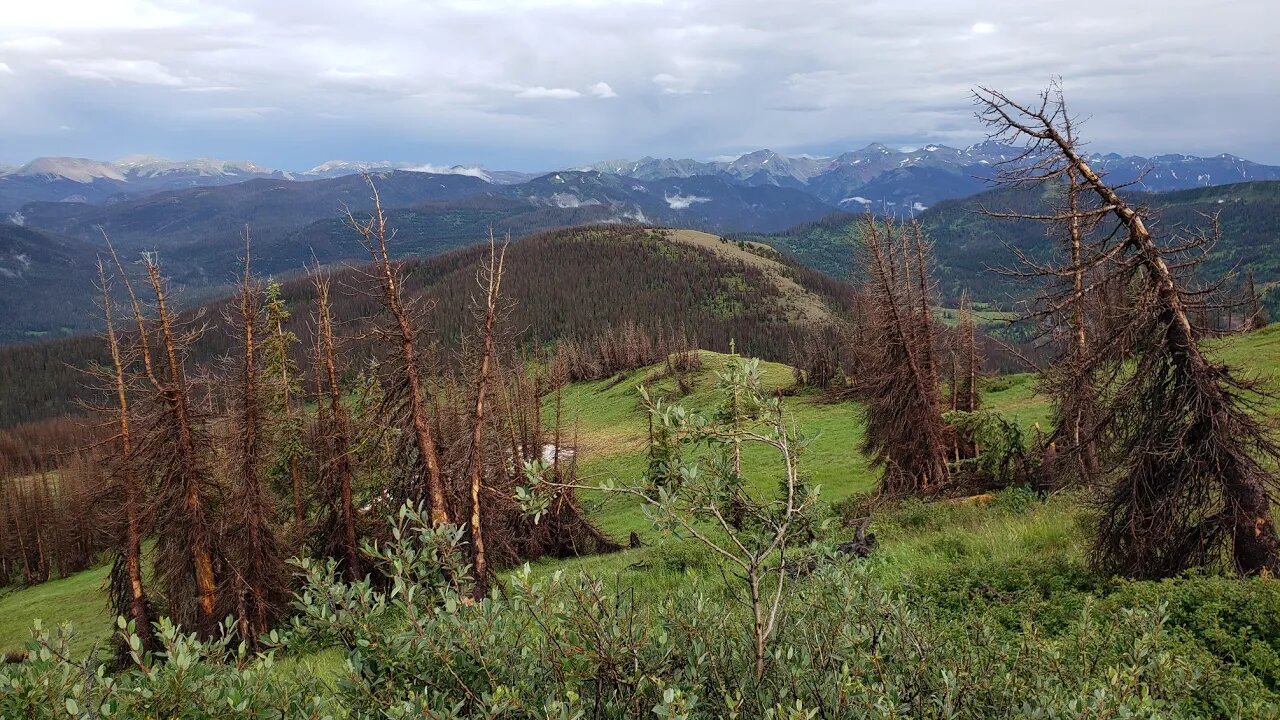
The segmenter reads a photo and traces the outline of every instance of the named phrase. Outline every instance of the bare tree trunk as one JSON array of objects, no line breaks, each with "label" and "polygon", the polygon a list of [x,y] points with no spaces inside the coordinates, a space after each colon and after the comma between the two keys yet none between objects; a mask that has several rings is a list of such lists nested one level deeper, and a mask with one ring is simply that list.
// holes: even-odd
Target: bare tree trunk
[{"label": "bare tree trunk", "polygon": [[[103,293],[103,309],[106,326],[106,337],[112,359],[112,377],[116,398],[117,436],[120,448],[117,458],[121,497],[125,519],[125,532],[120,554],[123,561],[124,580],[127,585],[127,607],[114,607],[115,611],[127,615],[134,623],[134,630],[147,648],[152,645],[150,604],[144,590],[142,572],[142,537],[140,504],[134,462],[129,406],[123,356],[115,329],[112,307],[105,269],[100,261],[98,271]],[[119,599],[123,593],[113,588],[112,597]]]},{"label": "bare tree trunk", "polygon": [[483,346],[477,379],[471,439],[470,476],[470,529],[473,548],[473,568],[475,576],[474,597],[481,600],[487,593],[489,572],[485,551],[481,513],[481,496],[484,467],[483,442],[483,431],[485,412],[485,396],[490,378],[490,369],[494,348],[494,335],[506,247],[498,255],[491,232],[490,237],[490,255],[488,264],[483,270],[483,281],[486,286],[486,301],[483,324]]},{"label": "bare tree trunk", "polygon": [[342,547],[347,578],[353,580],[363,577],[358,549],[353,496],[354,477],[350,456],[350,431],[337,374],[331,312],[329,301],[329,280],[317,271],[313,278],[317,294],[317,331],[319,338],[320,361],[327,380],[328,419],[332,426],[330,441],[332,456],[329,461],[340,486],[339,497],[339,514],[342,527]]},{"label": "bare tree trunk", "polygon": [[[1073,291],[1072,316],[1074,367],[1080,368],[1089,354],[1085,314],[1085,298],[1084,235],[1079,200],[1079,179],[1074,171],[1068,171],[1069,236]],[[1070,424],[1071,442],[1079,454],[1081,467],[1086,485],[1092,485],[1102,476],[1097,441],[1093,436],[1093,426],[1095,411],[1092,388],[1087,377],[1079,377],[1075,383],[1074,397],[1067,399],[1070,415],[1067,419]]]},{"label": "bare tree trunk", "polygon": [[348,219],[354,229],[361,235],[375,267],[382,289],[383,303],[393,318],[408,394],[408,407],[420,461],[426,468],[426,486],[431,522],[434,527],[449,524],[450,520],[438,449],[432,435],[423,394],[415,331],[410,321],[410,315],[401,293],[398,269],[390,259],[388,248],[388,230],[378,191],[370,176],[366,174],[374,202],[373,216],[367,221],[357,221],[349,214]]}]

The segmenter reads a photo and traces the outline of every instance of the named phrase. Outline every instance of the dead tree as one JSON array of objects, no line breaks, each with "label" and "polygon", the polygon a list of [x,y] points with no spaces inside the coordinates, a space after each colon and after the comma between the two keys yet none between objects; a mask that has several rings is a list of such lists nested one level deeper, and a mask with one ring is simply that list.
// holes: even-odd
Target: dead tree
[{"label": "dead tree", "polygon": [[[951,386],[950,409],[955,412],[973,413],[978,410],[980,403],[978,380],[982,362],[978,346],[976,328],[972,306],[966,294],[962,296],[959,304],[957,328],[951,335],[952,348],[950,353],[951,373]],[[981,450],[972,434],[952,425],[954,461],[958,462],[964,459],[975,458]]]},{"label": "dead tree", "polygon": [[1255,285],[1253,272],[1250,268],[1246,273],[1245,291],[1246,295],[1245,300],[1247,304],[1249,314],[1245,324],[1245,331],[1250,332],[1264,328],[1268,323],[1267,313],[1261,302],[1260,296]]},{"label": "dead tree", "polygon": [[288,599],[287,570],[284,556],[273,527],[274,500],[264,483],[265,446],[269,431],[264,422],[262,386],[258,348],[258,331],[262,313],[262,286],[251,275],[249,237],[246,231],[243,271],[238,290],[235,321],[240,327],[241,364],[235,401],[236,411],[232,425],[237,446],[235,456],[236,499],[225,514],[227,526],[223,534],[224,544],[231,548],[230,559],[232,574],[229,583],[241,639],[251,645],[277,620]]},{"label": "dead tree", "polygon": [[[1035,259],[1015,246],[1016,266],[996,269],[1002,274],[1039,284],[1038,294],[1028,305],[1017,321],[1040,331],[1033,343],[1056,349],[1052,364],[1041,369],[1041,386],[1053,399],[1054,432],[1049,441],[1054,461],[1045,465],[1046,475],[1054,486],[1092,485],[1100,478],[1100,466],[1096,423],[1099,412],[1093,377],[1097,362],[1089,360],[1094,351],[1119,360],[1127,351],[1108,326],[1118,307],[1111,306],[1122,283],[1099,269],[1107,256],[1110,233],[1097,234],[1107,211],[1099,206],[1077,172],[1072,167],[1054,167],[1053,176],[1042,181],[1050,184],[1053,207],[1049,213],[981,209],[989,217],[1043,223],[1058,252],[1049,260]],[[1017,189],[1040,183],[1038,171],[1024,178],[1024,169],[1037,167],[1042,158],[1026,156],[997,166],[996,181]],[[1070,143],[1076,142],[1070,117],[1062,118],[1062,134]],[[1109,340],[1095,342],[1095,336]]]},{"label": "dead tree", "polygon": [[1100,277],[1082,291],[1087,294],[1106,280],[1130,287],[1130,299],[1117,312],[1115,336],[1132,356],[1126,363],[1097,350],[1109,346],[1111,337],[1098,339],[1085,361],[1102,404],[1099,419],[1105,430],[1108,477],[1097,495],[1098,515],[1092,558],[1101,569],[1133,577],[1161,577],[1227,560],[1234,571],[1247,575],[1280,571],[1279,541],[1270,509],[1276,480],[1268,469],[1280,460],[1280,451],[1258,416],[1260,387],[1205,355],[1198,342],[1205,331],[1191,320],[1203,295],[1189,288],[1185,271],[1196,263],[1188,254],[1212,244],[1217,231],[1184,239],[1170,248],[1156,244],[1143,209],[1134,207],[1098,174],[1078,150],[1059,86],[1054,86],[1033,104],[1021,104],[998,92],[982,89],[974,94],[981,116],[997,139],[1020,143],[1025,150],[1005,166],[1002,179],[1009,185],[1033,186],[1074,176],[1094,202],[1087,217],[1107,219],[1114,227],[1099,240],[1086,262]]},{"label": "dead tree", "polygon": [[964,412],[974,412],[978,410],[980,403],[978,384],[982,361],[977,339],[975,318],[971,302],[965,294],[960,301],[958,326],[961,362],[960,367],[959,388],[954,408]]},{"label": "dead tree", "polygon": [[941,401],[935,359],[936,345],[930,286],[927,280],[928,251],[921,228],[917,224],[903,225],[868,215],[861,221],[862,263],[866,273],[863,291],[867,301],[867,343],[863,346],[855,392],[865,406],[867,428],[863,448],[882,471],[880,490],[892,496],[937,490],[948,480],[947,454],[952,442],[941,414]]},{"label": "dead tree", "polygon": [[491,377],[491,366],[494,356],[495,324],[499,310],[499,302],[506,250],[506,244],[498,253],[491,231],[489,260],[480,271],[480,283],[485,293],[482,321],[482,346],[476,382],[469,457],[470,518],[469,523],[473,553],[474,593],[478,600],[487,594],[489,571],[485,550],[481,512],[481,495],[485,466],[483,431],[485,423],[485,399]]},{"label": "dead tree", "polygon": [[322,449],[321,486],[327,513],[316,533],[317,551],[340,560],[345,578],[355,581],[364,577],[360,560],[354,492],[355,483],[350,422],[338,376],[333,323],[329,298],[330,284],[328,276],[318,267],[311,273],[316,295],[316,305],[313,319],[315,342],[313,362],[317,379],[317,433]]},{"label": "dead tree", "polygon": [[112,360],[109,379],[115,398],[110,417],[116,429],[112,444],[117,448],[110,456],[109,475],[114,481],[110,491],[119,505],[119,513],[123,521],[123,532],[116,532],[116,552],[109,575],[108,594],[113,612],[118,616],[125,616],[134,623],[134,631],[148,649],[155,649],[151,629],[153,618],[151,604],[144,588],[142,563],[143,517],[143,490],[137,470],[126,376],[127,356],[116,330],[108,280],[103,263],[99,261],[98,272],[102,293],[102,309],[105,321],[105,337]]},{"label": "dead tree", "polygon": [[376,185],[370,175],[366,174],[374,205],[371,216],[365,220],[357,220],[349,211],[346,219],[359,236],[372,261],[371,279],[379,288],[380,299],[391,320],[391,327],[380,334],[396,346],[399,364],[395,387],[387,396],[389,415],[399,411],[407,414],[411,433],[416,446],[419,473],[408,493],[411,500],[423,501],[423,487],[432,524],[437,527],[450,523],[450,515],[439,452],[432,432],[423,385],[423,367],[418,348],[415,324],[418,314],[414,303],[403,296],[400,264],[392,261],[389,255],[388,243],[393,233],[389,230]]},{"label": "dead tree", "polygon": [[149,422],[139,446],[140,465],[152,469],[158,481],[155,498],[156,572],[170,615],[181,625],[191,627],[205,637],[213,635],[219,622],[219,591],[215,568],[214,525],[210,510],[211,481],[208,452],[211,445],[201,418],[191,401],[191,390],[185,370],[185,349],[199,331],[185,332],[169,308],[166,285],[154,255],[144,255],[144,267],[154,296],[160,359],[153,365],[147,323],[135,295],[129,290],[139,331],[138,343],[151,389]]}]

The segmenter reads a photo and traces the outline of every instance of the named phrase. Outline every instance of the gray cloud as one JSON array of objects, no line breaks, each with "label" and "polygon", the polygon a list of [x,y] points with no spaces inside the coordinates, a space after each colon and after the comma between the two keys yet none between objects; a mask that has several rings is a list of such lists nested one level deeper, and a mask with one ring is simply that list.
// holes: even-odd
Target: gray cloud
[{"label": "gray cloud", "polygon": [[39,154],[71,154],[110,158],[136,152],[237,157],[288,168],[308,167],[333,156],[386,157],[439,164],[482,163],[492,167],[549,168],[596,159],[647,154],[705,157],[754,148],[823,153],[880,141],[893,144],[966,143],[982,138],[967,95],[979,83],[1029,96],[1059,74],[1096,150],[1151,154],[1160,152],[1233,153],[1280,163],[1274,120],[1280,109],[1273,72],[1280,66],[1280,47],[1272,41],[1280,10],[1272,0],[1240,0],[1208,7],[1198,0],[1131,1],[1101,0],[789,0],[446,0],[434,2],[355,0],[267,3],[256,0],[46,0],[6,9],[0,46],[0,162],[20,162]]}]

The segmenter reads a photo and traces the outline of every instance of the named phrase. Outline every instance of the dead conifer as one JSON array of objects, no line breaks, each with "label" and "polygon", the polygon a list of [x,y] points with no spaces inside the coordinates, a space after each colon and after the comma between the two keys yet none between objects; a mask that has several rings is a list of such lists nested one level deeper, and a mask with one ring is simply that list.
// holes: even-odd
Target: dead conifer
[{"label": "dead conifer", "polygon": [[[1090,343],[1089,354],[1073,372],[1092,377],[1105,430],[1107,475],[1097,497],[1098,518],[1092,556],[1103,570],[1134,577],[1164,577],[1190,568],[1224,563],[1244,576],[1280,570],[1277,535],[1271,509],[1276,482],[1268,468],[1280,459],[1280,451],[1259,416],[1261,387],[1206,355],[1199,343],[1206,329],[1193,324],[1205,293],[1192,289],[1186,271],[1196,263],[1188,254],[1212,244],[1217,236],[1216,220],[1208,233],[1181,238],[1171,246],[1159,245],[1148,226],[1147,211],[1135,207],[1097,173],[1077,147],[1060,88],[1056,84],[1033,104],[1021,104],[996,91],[982,89],[974,94],[981,115],[997,138],[1022,144],[1024,152],[1004,165],[1000,179],[1007,185],[1024,187],[1075,179],[1092,201],[1080,217],[1104,219],[1112,225],[1082,262],[1098,276],[1082,290],[1086,294],[1108,282],[1127,288],[1128,302],[1114,306],[1113,336]],[[1120,362],[1108,349],[1113,339],[1128,352],[1128,362]],[[1041,312],[1059,312],[1068,305],[1062,302],[1044,307]],[[1060,222],[1061,214],[1042,218]]]}]

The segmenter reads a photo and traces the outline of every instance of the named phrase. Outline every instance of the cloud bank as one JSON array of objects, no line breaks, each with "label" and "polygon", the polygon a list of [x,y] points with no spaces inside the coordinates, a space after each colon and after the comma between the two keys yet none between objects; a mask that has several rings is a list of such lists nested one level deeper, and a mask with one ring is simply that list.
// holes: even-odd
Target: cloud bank
[{"label": "cloud bank", "polygon": [[46,0],[9,3],[0,31],[0,162],[16,163],[49,154],[113,158],[132,153],[249,158],[281,168],[305,168],[335,156],[428,158],[435,163],[537,169],[568,166],[602,158],[646,155],[708,157],[759,148],[822,154],[880,141],[890,145],[963,144],[982,139],[966,94],[974,85],[988,85],[1027,97],[1060,75],[1095,151],[1229,153],[1280,164],[1280,137],[1273,131],[1280,104],[1273,74],[1280,63],[1274,28],[1280,25],[1280,2],[1241,0],[1207,9],[1199,0],[1164,0],[1156,13],[1145,2],[984,0],[853,2],[845,0],[443,0],[429,3],[323,0],[301,3],[265,3],[254,0]]}]

